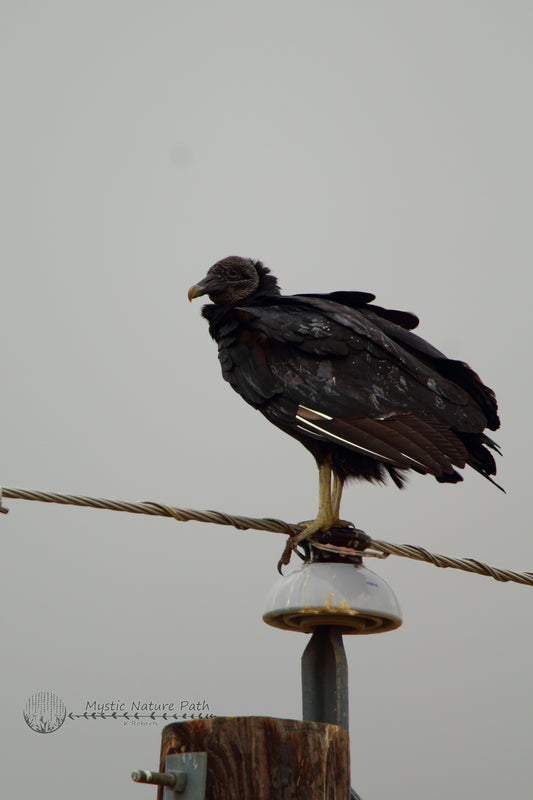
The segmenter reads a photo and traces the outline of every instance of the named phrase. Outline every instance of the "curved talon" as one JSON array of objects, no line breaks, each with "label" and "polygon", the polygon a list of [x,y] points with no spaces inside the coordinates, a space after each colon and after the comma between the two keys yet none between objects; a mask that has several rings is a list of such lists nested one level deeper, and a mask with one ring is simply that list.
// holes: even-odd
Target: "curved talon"
[{"label": "curved talon", "polygon": [[283,576],[282,567],[288,565],[290,562],[293,550],[295,550],[296,546],[296,542],[294,541],[294,537],[290,536],[287,541],[283,552],[278,562],[277,566],[277,570],[281,576],[282,574]]}]

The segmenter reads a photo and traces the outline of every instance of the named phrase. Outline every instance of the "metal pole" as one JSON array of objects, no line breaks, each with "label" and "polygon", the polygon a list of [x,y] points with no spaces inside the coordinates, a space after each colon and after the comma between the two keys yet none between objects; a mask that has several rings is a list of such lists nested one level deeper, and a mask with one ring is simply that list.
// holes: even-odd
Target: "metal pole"
[{"label": "metal pole", "polygon": [[333,626],[320,626],[314,631],[302,657],[302,686],[303,720],[334,724],[349,730],[348,667],[341,631]]},{"label": "metal pole", "polygon": [[[301,663],[302,671],[302,694],[303,720],[328,723],[337,725],[349,731],[348,667],[341,631],[333,626],[322,626],[315,629],[302,655]],[[351,800],[362,800],[352,787],[350,796]]]}]

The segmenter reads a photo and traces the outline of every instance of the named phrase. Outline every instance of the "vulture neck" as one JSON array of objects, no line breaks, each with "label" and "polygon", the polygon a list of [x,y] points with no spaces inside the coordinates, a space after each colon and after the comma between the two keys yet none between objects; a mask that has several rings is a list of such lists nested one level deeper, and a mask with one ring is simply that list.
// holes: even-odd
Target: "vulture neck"
[{"label": "vulture neck", "polygon": [[257,287],[248,297],[244,298],[243,303],[248,303],[267,298],[277,297],[281,296],[281,291],[278,285],[276,277],[270,273],[269,269],[263,266],[262,262],[256,261],[254,265],[259,277],[259,283]]},{"label": "vulture neck", "polygon": [[259,283],[256,289],[243,299],[233,304],[224,305],[222,304],[212,304],[204,305],[202,309],[202,316],[208,320],[211,325],[215,325],[223,319],[234,307],[266,303],[270,300],[281,297],[281,291],[278,285],[276,277],[271,274],[268,268],[264,267],[260,261],[256,261],[254,265],[257,271],[259,278]]}]

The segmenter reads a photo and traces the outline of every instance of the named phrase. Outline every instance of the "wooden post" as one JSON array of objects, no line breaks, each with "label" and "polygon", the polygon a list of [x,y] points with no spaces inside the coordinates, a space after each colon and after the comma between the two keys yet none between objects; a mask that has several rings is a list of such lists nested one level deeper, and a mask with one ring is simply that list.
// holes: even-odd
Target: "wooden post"
[{"label": "wooden post", "polygon": [[[207,773],[206,800],[350,800],[349,736],[345,729],[331,724],[264,717],[217,717],[167,725],[163,730],[160,771],[164,771],[166,756],[174,753],[207,752]],[[163,800],[162,787],[158,794],[158,800]]]}]

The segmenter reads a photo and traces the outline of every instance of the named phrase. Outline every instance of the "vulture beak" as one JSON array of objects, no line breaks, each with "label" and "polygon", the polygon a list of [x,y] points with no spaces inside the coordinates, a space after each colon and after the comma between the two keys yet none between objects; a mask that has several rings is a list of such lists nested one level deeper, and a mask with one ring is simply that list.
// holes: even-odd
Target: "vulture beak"
[{"label": "vulture beak", "polygon": [[194,298],[206,294],[208,290],[202,283],[200,283],[190,287],[188,291],[188,298],[190,303]]}]

